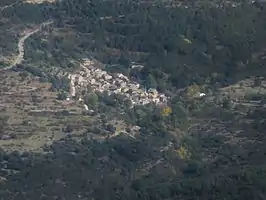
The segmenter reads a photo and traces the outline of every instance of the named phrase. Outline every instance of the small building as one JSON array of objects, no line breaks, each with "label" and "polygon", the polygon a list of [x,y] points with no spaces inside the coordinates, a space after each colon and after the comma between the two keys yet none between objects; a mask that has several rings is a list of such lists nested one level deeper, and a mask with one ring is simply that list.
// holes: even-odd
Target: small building
[{"label": "small building", "polygon": [[93,84],[97,81],[95,79],[91,79],[90,82],[92,84]]},{"label": "small building", "polygon": [[204,93],[199,93],[199,97],[202,97],[207,95]]},{"label": "small building", "polygon": [[89,109],[87,105],[85,104],[84,103],[84,107],[87,112]]},{"label": "small building", "polygon": [[143,65],[133,64],[131,67],[131,69],[132,69],[136,68],[141,69],[145,67]]},{"label": "small building", "polygon": [[104,79],[107,80],[111,80],[112,78],[112,76],[107,74],[105,76],[104,74]]},{"label": "small building", "polygon": [[154,94],[156,94],[157,96],[158,92],[156,89],[152,88],[151,88],[147,90],[149,91],[147,92]]}]

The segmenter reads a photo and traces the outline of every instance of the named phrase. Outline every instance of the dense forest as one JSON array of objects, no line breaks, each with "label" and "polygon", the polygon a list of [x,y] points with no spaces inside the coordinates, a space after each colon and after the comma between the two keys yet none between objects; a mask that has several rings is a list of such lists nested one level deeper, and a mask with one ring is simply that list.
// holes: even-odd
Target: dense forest
[{"label": "dense forest", "polygon": [[[87,199],[170,200],[178,199],[189,200],[262,200],[266,198],[265,126],[266,110],[265,104],[266,94],[257,93],[245,98],[261,101],[258,107],[247,107],[235,103],[231,97],[220,93],[220,88],[232,85],[249,77],[256,77],[253,88],[263,87],[259,77],[266,77],[264,53],[266,44],[266,9],[263,3],[238,2],[206,1],[134,1],[64,0],[53,3],[34,4],[19,4],[1,13],[0,17],[7,18],[14,24],[21,22],[37,24],[50,19],[54,21],[53,29],[68,29],[76,34],[72,42],[65,45],[63,36],[54,36],[48,45],[43,45],[37,37],[30,41],[25,54],[33,57],[17,67],[51,82],[55,89],[68,90],[66,80],[59,80],[47,75],[50,65],[67,70],[76,67],[71,65],[66,67],[66,57],[75,57],[90,56],[100,61],[108,69],[121,72],[148,88],[155,88],[166,93],[171,97],[166,111],[153,105],[131,107],[119,97],[109,97],[104,94],[94,94],[93,106],[100,116],[99,124],[116,117],[141,128],[140,133],[133,138],[124,134],[101,141],[90,138],[91,132],[103,133],[102,129],[95,129],[91,124],[78,141],[69,136],[46,147],[42,153],[24,152],[10,152],[0,149],[0,200],[56,199],[61,200]],[[34,64],[41,58],[35,55],[40,48],[54,55],[51,59],[43,56],[44,61],[39,69]],[[204,91],[209,94],[210,98],[193,98],[193,93]],[[142,69],[131,69],[132,61],[146,66]],[[12,49],[7,40],[6,45],[0,45],[2,52],[9,46],[8,51]],[[0,122],[4,127],[4,119],[0,118]]]},{"label": "dense forest", "polygon": [[[86,5],[86,1],[79,1],[78,3],[71,1],[64,1],[63,6],[64,13],[72,19],[67,23],[73,24],[82,33],[92,33],[92,38],[94,42],[94,47],[98,53],[99,59],[101,59],[106,63],[114,63],[120,62],[125,66],[135,59],[139,59],[139,61],[145,63],[147,67],[143,70],[141,79],[147,80],[147,76],[151,75],[159,85],[164,85],[163,82],[171,83],[175,87],[183,87],[192,84],[193,82],[201,85],[207,83],[214,84],[217,82],[222,85],[229,84],[246,76],[241,67],[243,65],[247,68],[251,67],[254,75],[261,73],[260,67],[251,64],[253,54],[262,50],[265,44],[265,10],[261,7],[244,3],[237,7],[230,6],[226,5],[221,9],[208,4],[208,2],[197,5],[175,7],[135,1],[131,2],[115,3],[112,1],[103,2],[99,1],[92,1],[89,6],[81,6]],[[112,51],[119,51],[120,55],[115,54],[115,56],[108,55],[102,57],[102,52],[107,48]],[[108,20],[98,20],[103,16],[113,16]],[[167,81],[162,79],[163,73],[169,74]],[[219,77],[214,77],[215,72],[219,74]],[[84,44],[83,49],[88,46]],[[133,58],[129,57],[133,54]]]}]

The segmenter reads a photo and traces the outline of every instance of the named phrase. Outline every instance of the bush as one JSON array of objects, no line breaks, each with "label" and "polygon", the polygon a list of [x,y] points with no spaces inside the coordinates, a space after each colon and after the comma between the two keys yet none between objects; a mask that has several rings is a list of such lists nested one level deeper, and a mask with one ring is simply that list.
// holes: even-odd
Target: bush
[{"label": "bush", "polygon": [[59,91],[61,92],[58,92],[57,97],[58,100],[65,100],[67,97],[67,93],[63,91]]},{"label": "bush", "polygon": [[106,130],[112,132],[110,133],[114,133],[116,131],[116,127],[115,127],[111,124],[107,124],[106,129]]}]

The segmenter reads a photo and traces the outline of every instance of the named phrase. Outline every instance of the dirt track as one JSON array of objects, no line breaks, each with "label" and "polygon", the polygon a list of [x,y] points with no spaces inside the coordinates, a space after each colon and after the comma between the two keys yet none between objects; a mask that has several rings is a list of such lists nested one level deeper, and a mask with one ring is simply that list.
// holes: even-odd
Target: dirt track
[{"label": "dirt track", "polygon": [[19,38],[18,44],[17,45],[19,53],[18,54],[14,60],[11,64],[11,65],[8,66],[4,68],[0,69],[0,71],[7,70],[12,68],[16,65],[21,63],[23,61],[24,57],[24,45],[26,40],[31,36],[36,33],[40,31],[42,27],[53,23],[53,21],[48,21],[43,23],[37,28],[35,28],[35,29],[28,32],[26,32],[26,34]]},{"label": "dirt track", "polygon": [[13,3],[12,4],[1,7],[0,6],[0,11],[2,11],[8,8],[12,7],[18,3],[20,2],[18,1],[17,1]]}]

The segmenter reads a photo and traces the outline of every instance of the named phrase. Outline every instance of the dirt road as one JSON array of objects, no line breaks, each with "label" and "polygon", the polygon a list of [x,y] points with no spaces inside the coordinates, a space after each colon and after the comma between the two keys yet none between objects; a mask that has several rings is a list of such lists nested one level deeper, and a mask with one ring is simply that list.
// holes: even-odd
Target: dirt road
[{"label": "dirt road", "polygon": [[41,28],[45,26],[53,23],[53,21],[48,21],[43,23],[39,26],[40,27],[34,29],[34,30],[27,32],[26,33],[26,34],[19,38],[18,44],[17,45],[19,53],[18,54],[11,64],[11,65],[1,69],[0,70],[1,71],[7,70],[12,68],[18,64],[19,64],[23,61],[24,57],[24,46],[25,42],[29,37],[38,32],[42,29]]},{"label": "dirt road", "polygon": [[1,12],[6,9],[12,7],[20,2],[18,1],[17,1],[13,3],[12,4],[1,7],[0,6],[0,10]]}]

